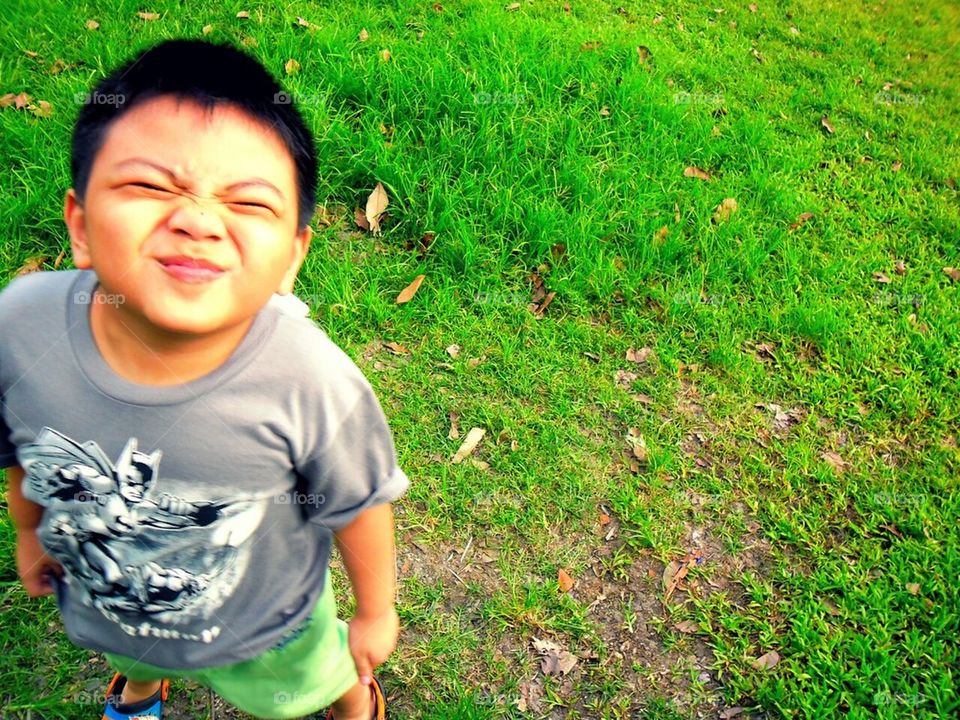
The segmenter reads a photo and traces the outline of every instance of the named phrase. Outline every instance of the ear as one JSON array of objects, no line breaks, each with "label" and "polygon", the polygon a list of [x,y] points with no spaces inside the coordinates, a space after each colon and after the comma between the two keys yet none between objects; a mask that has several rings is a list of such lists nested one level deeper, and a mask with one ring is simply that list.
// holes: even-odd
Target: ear
[{"label": "ear", "polygon": [[79,269],[87,269],[92,267],[92,263],[85,223],[85,212],[74,189],[70,188],[66,193],[64,203],[64,219],[70,238],[74,265]]},{"label": "ear", "polygon": [[280,294],[287,294],[292,293],[295,280],[308,251],[312,237],[312,229],[308,223],[300,233],[297,233],[294,237],[291,262],[280,283],[276,292]]}]

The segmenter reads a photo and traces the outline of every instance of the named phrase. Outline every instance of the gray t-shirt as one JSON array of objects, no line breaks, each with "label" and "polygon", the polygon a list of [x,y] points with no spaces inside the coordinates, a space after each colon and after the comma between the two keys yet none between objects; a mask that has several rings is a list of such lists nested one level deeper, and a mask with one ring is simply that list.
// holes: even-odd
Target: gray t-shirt
[{"label": "gray t-shirt", "polygon": [[91,270],[34,273],[15,280],[0,293],[0,468],[20,464],[27,473],[22,486],[24,497],[45,507],[38,533],[43,546],[66,570],[55,593],[68,637],[82,647],[130,656],[164,668],[195,669],[248,660],[273,646],[310,613],[323,588],[334,532],[369,507],[399,498],[410,482],[398,464],[388,424],[371,386],[354,362],[309,319],[291,314],[277,296],[259,312],[244,339],[221,368],[188,383],[166,387],[138,385],[117,375],[102,358],[90,329],[89,308],[98,280]]}]

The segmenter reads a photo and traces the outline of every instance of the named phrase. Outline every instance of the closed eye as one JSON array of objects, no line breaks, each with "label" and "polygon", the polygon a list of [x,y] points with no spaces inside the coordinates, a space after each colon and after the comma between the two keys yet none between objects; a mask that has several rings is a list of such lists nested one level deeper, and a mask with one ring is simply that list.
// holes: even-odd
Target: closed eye
[{"label": "closed eye", "polygon": [[139,182],[129,184],[136,187],[141,187],[147,189],[162,192],[170,192],[164,188],[157,186],[152,184]]}]

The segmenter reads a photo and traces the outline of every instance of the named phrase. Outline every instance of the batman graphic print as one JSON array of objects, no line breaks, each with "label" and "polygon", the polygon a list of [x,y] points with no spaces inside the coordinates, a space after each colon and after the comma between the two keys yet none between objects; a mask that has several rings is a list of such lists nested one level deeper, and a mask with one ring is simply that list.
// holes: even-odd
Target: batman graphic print
[{"label": "batman graphic print", "polygon": [[37,535],[49,554],[64,567],[70,587],[85,603],[116,623],[134,615],[140,625],[137,632],[209,642],[220,633],[216,625],[195,632],[222,604],[243,577],[250,557],[249,540],[258,528],[264,514],[264,501],[251,495],[225,502],[210,498],[183,498],[158,490],[162,451],[146,454],[137,450],[137,440],[131,437],[114,463],[95,442],[78,442],[46,426],[33,441],[22,448],[19,457],[25,472],[22,495],[46,508]]}]

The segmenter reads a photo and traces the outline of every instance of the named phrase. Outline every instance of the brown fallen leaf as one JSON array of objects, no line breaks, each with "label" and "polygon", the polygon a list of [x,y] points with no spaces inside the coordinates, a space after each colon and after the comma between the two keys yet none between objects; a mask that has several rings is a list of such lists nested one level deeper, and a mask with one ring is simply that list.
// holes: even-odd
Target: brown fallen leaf
[{"label": "brown fallen leaf", "polygon": [[249,19],[250,15],[248,11],[240,11],[236,13],[236,18],[241,19]]},{"label": "brown fallen leaf", "polygon": [[686,620],[676,623],[674,626],[675,629],[683,633],[690,634],[696,633],[700,631],[700,626],[696,621]]},{"label": "brown fallen leaf", "polygon": [[735,706],[724,710],[719,714],[719,720],[731,720],[736,717],[744,713],[744,708],[739,706]]},{"label": "brown fallen leaf", "polygon": [[213,30],[214,26],[212,24],[208,24],[203,26],[202,30],[202,34],[206,35],[210,34]]},{"label": "brown fallen leaf", "polygon": [[634,350],[633,348],[629,348],[626,352],[625,359],[632,362],[640,364],[647,362],[653,352],[651,347],[644,347],[639,350]]},{"label": "brown fallen leaf", "polygon": [[905,270],[905,263],[902,261],[898,261],[895,263],[894,272],[898,275],[904,275],[906,271]]},{"label": "brown fallen leaf", "polygon": [[898,160],[892,164],[891,169],[893,172],[897,172],[901,169],[902,165],[902,162]]},{"label": "brown fallen leaf", "polygon": [[608,116],[610,115],[610,111],[608,106],[604,105],[599,111],[600,116]]},{"label": "brown fallen leaf", "polygon": [[752,661],[751,666],[757,670],[768,670],[773,668],[780,661],[780,657],[777,651],[773,650]]},{"label": "brown fallen leaf", "polygon": [[388,62],[391,58],[391,52],[387,49],[381,49],[380,56],[383,62]]},{"label": "brown fallen leaf", "polygon": [[736,199],[732,198],[725,198],[716,208],[711,221],[716,224],[729,220],[730,216],[737,211],[738,207]]},{"label": "brown fallen leaf", "polygon": [[942,268],[943,272],[954,282],[960,282],[960,269],[948,266]]},{"label": "brown fallen leaf", "polygon": [[611,523],[611,517],[605,513],[601,513],[599,518],[599,522],[601,526],[605,526]]},{"label": "brown fallen leaf", "polygon": [[520,2],[515,2],[508,5],[503,8],[507,11],[514,11],[518,10],[521,6]]},{"label": "brown fallen leaf", "polygon": [[535,650],[542,656],[541,663],[541,671],[546,675],[552,675],[565,674],[574,668],[577,662],[577,658],[566,650],[562,649],[557,645],[549,641],[545,641],[534,638],[533,643]]},{"label": "brown fallen leaf", "polygon": [[800,214],[797,218],[796,222],[792,223],[789,227],[790,231],[794,230],[798,228],[802,225],[808,220],[814,217],[814,213],[806,212]]},{"label": "brown fallen leaf", "polygon": [[35,104],[27,105],[27,111],[39,117],[51,117],[53,113],[53,106],[48,102],[44,100],[40,100]]},{"label": "brown fallen leaf", "polygon": [[369,225],[370,230],[376,235],[381,235],[379,223],[379,219],[389,204],[389,200],[382,183],[378,182],[375,188],[366,201],[365,217]]},{"label": "brown fallen leaf", "polygon": [[18,270],[15,275],[17,277],[42,270],[42,267],[49,258],[43,255],[29,257]]},{"label": "brown fallen leaf", "polygon": [[461,349],[459,345],[453,344],[449,346],[444,350],[453,358],[457,358],[460,353]]},{"label": "brown fallen leaf", "polygon": [[748,7],[751,13],[756,13],[758,8],[756,4],[752,3],[751,2]]},{"label": "brown fallen leaf", "polygon": [[451,463],[458,464],[461,462],[473,452],[486,432],[484,428],[474,427],[468,432],[467,436],[457,451],[451,459]]},{"label": "brown fallen leaf", "polygon": [[574,587],[574,580],[569,574],[562,569],[559,569],[558,574],[558,583],[560,591],[564,593],[568,592]]},{"label": "brown fallen leaf", "polygon": [[836,470],[841,471],[845,470],[850,465],[841,458],[839,454],[833,451],[827,451],[821,454],[821,458]]},{"label": "brown fallen leaf", "polygon": [[287,75],[291,75],[297,72],[301,69],[301,65],[297,60],[293,59],[289,59],[286,63],[284,67],[285,71]]},{"label": "brown fallen leaf", "polygon": [[354,220],[357,226],[364,230],[369,230],[370,226],[367,220],[363,211],[358,206],[355,210]]},{"label": "brown fallen leaf", "polygon": [[403,355],[410,354],[410,351],[402,344],[390,341],[383,343],[383,347],[387,349],[392,353],[396,355]]},{"label": "brown fallen leaf", "polygon": [[99,28],[100,24],[96,20],[90,19],[85,22],[85,28],[92,31]]},{"label": "brown fallen leaf", "polygon": [[910,594],[915,596],[919,595],[921,589],[919,583],[908,583],[904,586]]},{"label": "brown fallen leaf", "polygon": [[709,173],[703,170],[693,166],[690,166],[684,169],[684,176],[686,177],[695,178],[708,181],[712,178]]},{"label": "brown fallen leaf", "polygon": [[824,115],[821,119],[821,125],[826,129],[829,134],[832,134],[836,131],[829,121],[828,116]]},{"label": "brown fallen leaf", "polygon": [[872,275],[873,279],[877,282],[883,284],[888,284],[891,282],[890,278],[881,272],[876,271]]},{"label": "brown fallen leaf", "polygon": [[0,98],[0,107],[6,107],[12,104],[17,109],[24,109],[31,103],[32,97],[26,93],[22,92],[17,94],[7,93]]},{"label": "brown fallen leaf", "polygon": [[641,45],[636,47],[638,58],[640,64],[645,64],[651,56],[651,52],[649,48],[645,46]]},{"label": "brown fallen leaf", "polygon": [[751,48],[751,54],[757,61],[761,63],[765,62],[764,58],[756,48]]},{"label": "brown fallen leaf", "polygon": [[152,12],[138,12],[138,16],[145,21],[151,21],[156,20],[160,18],[160,14]]},{"label": "brown fallen leaf", "polygon": [[416,277],[410,284],[399,293],[395,301],[395,304],[402,304],[407,302],[413,298],[425,278],[424,273]]},{"label": "brown fallen leaf", "polygon": [[593,40],[591,41],[587,41],[581,44],[580,48],[581,52],[593,50],[600,48],[602,45],[601,41],[597,40]]},{"label": "brown fallen leaf", "polygon": [[312,23],[300,16],[297,16],[296,21],[297,26],[305,27],[309,28],[314,27]]},{"label": "brown fallen leaf", "polygon": [[664,225],[654,233],[654,243],[658,245],[663,243],[668,235],[669,231],[668,226]]},{"label": "brown fallen leaf", "polygon": [[362,28],[358,35],[358,40],[361,42],[365,42],[369,37],[368,31],[364,28]]}]

